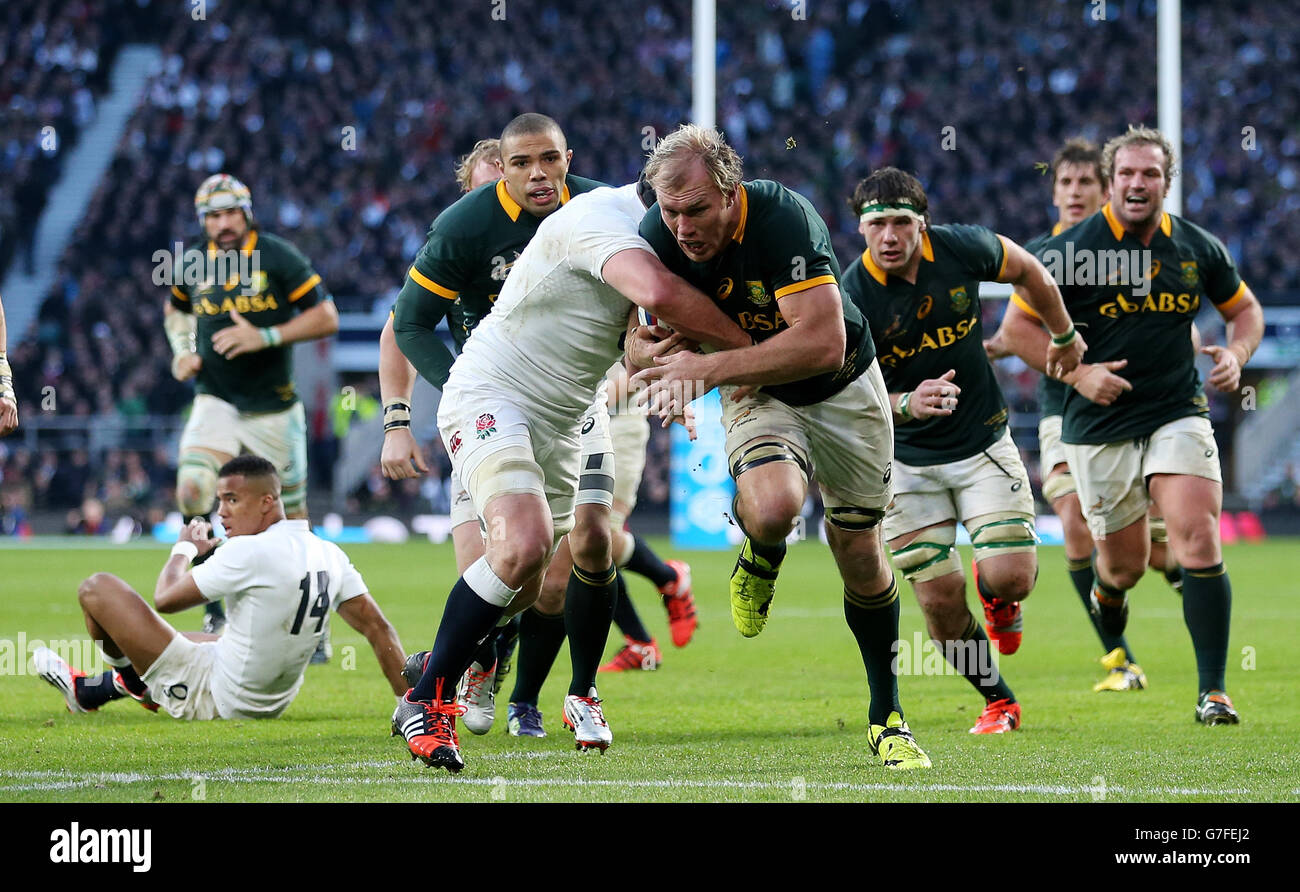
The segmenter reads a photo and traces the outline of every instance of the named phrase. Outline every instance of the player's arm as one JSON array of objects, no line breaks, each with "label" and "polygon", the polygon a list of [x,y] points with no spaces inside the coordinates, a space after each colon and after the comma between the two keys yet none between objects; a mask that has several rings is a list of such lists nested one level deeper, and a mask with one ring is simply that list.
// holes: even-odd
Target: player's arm
[{"label": "player's arm", "polygon": [[192,312],[189,296],[181,289],[173,284],[164,305],[164,328],[173,356],[171,371],[174,378],[179,381],[185,381],[195,376],[201,368],[202,362],[197,352],[196,335],[197,320]]},{"label": "player's arm", "polygon": [[1239,387],[1241,369],[1249,360],[1259,346],[1264,330],[1264,319],[1261,305],[1249,287],[1242,282],[1236,295],[1221,305],[1215,305],[1226,322],[1229,342],[1226,347],[1213,345],[1201,347],[1201,352],[1212,357],[1215,363],[1207,382],[1221,392],[1235,391]]},{"label": "player's arm", "polygon": [[1076,330],[1063,302],[1059,288],[1047,270],[1033,255],[1011,240],[999,235],[1005,254],[1002,270],[996,281],[1014,284],[1018,292],[1024,295],[1029,306],[1047,327],[1051,337],[1045,356],[1047,373],[1057,377],[1076,368],[1086,350],[1086,344]]},{"label": "player's arm", "polygon": [[396,344],[400,351],[426,381],[440,389],[447,381],[455,356],[437,335],[436,329],[439,323],[449,312],[457,293],[443,294],[433,288],[442,288],[429,280],[427,285],[414,278],[419,271],[413,266],[398,296],[394,312],[393,327]]},{"label": "player's arm", "polygon": [[935,417],[944,417],[952,415],[956,410],[961,389],[954,381],[956,370],[950,369],[938,378],[923,380],[914,390],[908,391],[889,392],[889,397],[895,424],[903,424],[913,420],[923,420]]},{"label": "player's arm", "polygon": [[379,376],[384,425],[384,438],[381,454],[382,473],[390,479],[404,479],[419,476],[429,471],[422,453],[411,431],[411,401],[416,375],[415,367],[407,360],[398,346],[394,330],[394,315],[390,312],[380,336]]},{"label": "player's arm", "polygon": [[217,543],[210,538],[211,526],[200,518],[195,518],[187,525],[183,526],[177,543],[161,571],[156,583],[154,595],[154,607],[161,613],[174,613],[208,601],[200,589],[189,569],[191,561],[212,551]]},{"label": "player's arm", "polygon": [[[687,379],[703,382],[705,392],[719,385],[772,385],[801,380],[838,369],[843,365],[846,340],[842,303],[837,285],[821,284],[780,298],[780,312],[790,327],[774,336],[750,347],[703,355],[685,352],[658,359],[661,369],[667,364],[688,364],[682,370]],[[653,377],[653,370],[647,370],[646,377]]]},{"label": "player's arm", "polygon": [[[988,342],[984,345],[990,359],[1015,354],[1033,369],[1045,374],[1047,352],[1051,344],[1051,337],[1038,319],[1034,311],[1019,293],[1013,292],[999,329],[994,338],[996,345],[991,350]],[[1132,385],[1117,373],[1127,365],[1126,358],[1100,363],[1081,363],[1072,371],[1062,376],[1061,380],[1091,401],[1100,405],[1110,405],[1121,393],[1132,389]]]},{"label": "player's arm", "polygon": [[722,350],[749,346],[753,340],[708,297],[681,278],[669,271],[656,255],[644,249],[630,248],[618,252],[607,260],[601,270],[602,279],[631,301],[659,318],[663,324],[672,328],[684,338]]},{"label": "player's arm", "polygon": [[4,436],[17,428],[18,422],[16,395],[13,385],[12,372],[8,362],[6,353],[7,337],[3,307],[0,302],[0,436]]},{"label": "player's arm", "polygon": [[409,687],[402,674],[405,656],[401,643],[396,631],[372,597],[367,593],[349,599],[340,604],[337,609],[340,616],[351,626],[365,636],[375,654],[380,666],[394,693],[401,697]]}]

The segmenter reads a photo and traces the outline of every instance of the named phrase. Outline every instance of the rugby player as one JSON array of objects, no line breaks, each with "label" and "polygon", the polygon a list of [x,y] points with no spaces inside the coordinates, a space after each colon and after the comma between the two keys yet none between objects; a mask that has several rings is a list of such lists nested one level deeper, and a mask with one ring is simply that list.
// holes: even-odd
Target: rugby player
[{"label": "rugby player", "polygon": [[[159,707],[179,719],[274,718],[287,708],[303,684],[305,668],[325,632],[325,619],[331,607],[367,638],[390,685],[399,697],[404,690],[402,644],[350,561],[337,546],[312,535],[306,519],[288,519],[281,498],[281,484],[271,461],[245,454],[227,462],[218,470],[218,514],[229,537],[223,542],[211,539],[209,524],[197,517],[185,526],[159,576],[154,593],[156,612],[124,581],[108,573],[96,573],[82,582],[77,593],[88,631],[113,669],[91,678],[45,647],[33,653],[37,673],[62,693],[70,712],[89,712],[113,700],[130,697],[155,712]],[[230,603],[229,621],[223,635],[178,632],[160,617],[221,597]]]},{"label": "rugby player", "polygon": [[[575,501],[585,487],[601,496],[587,505],[588,535],[571,539],[572,560],[565,600],[573,674],[563,717],[579,748],[604,750],[613,740],[594,682],[613,611],[616,588],[609,517],[613,486],[594,486],[610,473],[601,454],[582,456],[581,428],[605,425],[592,410],[606,371],[622,352],[621,340],[633,301],[660,316],[685,336],[723,348],[748,343],[750,339],[708,301],[663,267],[636,232],[643,209],[636,185],[579,195],[543,222],[517,262],[490,314],[478,325],[446,380],[438,414],[439,431],[486,533],[485,553],[465,571],[450,592],[437,636],[418,683],[404,697],[393,716],[392,732],[403,736],[413,757],[456,773],[464,766],[454,720],[463,707],[454,702],[454,685],[474,657],[477,646],[507,611],[518,612],[538,597],[549,556],[575,521]],[[402,336],[403,308],[399,301],[397,332]]]},{"label": "rugby player", "polygon": [[[1220,461],[1208,414],[1208,402],[1196,371],[1190,329],[1204,298],[1228,321],[1229,344],[1200,348],[1215,361],[1207,383],[1224,393],[1237,390],[1241,369],[1258,346],[1264,327],[1261,305],[1241,278],[1223,243],[1202,228],[1162,210],[1174,162],[1173,148],[1159,130],[1132,126],[1103,147],[1102,172],[1111,183],[1111,196],[1100,212],[1043,244],[1039,256],[1057,275],[1067,306],[1088,331],[1090,363],[1127,361],[1123,371],[1129,386],[1105,406],[1087,399],[1075,389],[1065,393],[1061,438],[1096,548],[1092,604],[1102,630],[1116,637],[1126,629],[1128,593],[1147,567],[1149,550],[1148,507],[1152,502],[1165,519],[1174,560],[1183,568],[1183,613],[1192,641],[1199,676],[1195,719],[1209,725],[1238,723],[1239,717],[1224,687],[1231,611],[1231,585],[1223,563],[1219,531],[1222,490]],[[1059,261],[1069,255],[1081,260],[1119,257],[1129,259],[1108,276],[1079,276]]]},{"label": "rugby player", "polygon": [[[983,226],[930,224],[926,192],[914,176],[888,166],[859,182],[848,202],[858,215],[867,248],[842,279],[845,291],[877,334],[880,362],[895,418],[894,499],[883,522],[895,564],[912,585],[932,637],[946,657],[985,699],[985,708],[970,733],[1005,733],[1021,726],[1021,707],[990,654],[990,637],[1003,655],[1014,653],[1021,643],[1022,601],[1031,594],[1037,575],[1033,498],[1028,477],[1007,426],[1008,411],[982,343],[980,281],[1015,282],[1056,332],[1073,333],[1073,327],[1048,272],[1024,248]],[[975,551],[975,579],[988,630],[987,636],[967,607],[965,576],[955,546],[958,520],[968,529]],[[1076,363],[1084,347],[1075,333],[1054,350],[1053,362],[1065,351]]]},{"label": "rugby player", "polygon": [[[265,457],[274,464],[282,482],[285,511],[290,520],[307,518],[307,432],[304,410],[292,380],[292,343],[331,336],[338,330],[338,315],[330,295],[307,258],[289,241],[261,230],[254,219],[250,192],[244,184],[226,173],[206,178],[195,195],[195,209],[206,239],[175,259],[175,272],[163,322],[173,354],[172,372],[177,381],[196,379],[196,396],[180,442],[177,481],[177,501],[185,521],[211,512],[219,467],[244,451]],[[217,633],[225,622],[220,601],[208,601],[203,630]],[[328,660],[328,634],[315,660]],[[197,277],[189,258],[200,258]]]},{"label": "rugby player", "polygon": [[[399,435],[389,465],[399,472],[419,450],[408,432],[411,384],[404,352],[432,385],[442,387],[454,357],[432,333],[444,313],[448,313],[454,341],[462,347],[470,332],[488,312],[514,262],[542,222],[572,196],[602,184],[567,173],[572,153],[557,122],[541,114],[524,114],[508,124],[501,137],[502,175],[494,190],[482,189],[463,198],[437,218],[399,296],[394,322],[396,341],[387,350],[381,339],[381,390],[404,393],[404,398],[385,399],[385,455],[390,436]],[[481,646],[460,685],[466,727],[477,734],[488,733],[495,719],[495,694],[504,679],[514,639],[520,640],[519,669],[507,714],[508,730],[515,736],[545,737],[537,699],[567,633],[565,594],[568,584],[571,541],[566,540],[551,567],[537,604]],[[461,574],[481,556],[485,547],[468,491],[453,471],[452,537]],[[604,486],[614,474],[604,399],[591,410],[592,421],[584,440],[586,461],[608,468],[603,477],[589,476],[586,481]],[[587,506],[605,499],[600,490],[582,488],[571,540],[583,540],[596,520]],[[689,577],[673,592],[684,602],[690,602]]]},{"label": "rugby player", "polygon": [[[1130,385],[1121,375],[1124,359],[1102,364],[1081,363],[1063,382],[1045,375],[1039,381],[1037,394],[1041,415],[1038,429],[1043,495],[1062,522],[1067,573],[1105,649],[1100,661],[1108,673],[1092,687],[1095,692],[1145,689],[1146,675],[1137,663],[1125,635],[1112,637],[1102,630],[1091,610],[1092,568],[1092,537],[1080,508],[1076,487],[1060,442],[1061,409],[1066,389],[1072,386],[1090,400],[1106,405]],[[1101,173],[1101,149],[1084,139],[1069,139],[1052,159],[1053,201],[1059,216],[1051,231],[1033,238],[1023,247],[1035,254],[1044,242],[1097,212],[1108,199],[1109,185]],[[1013,292],[997,332],[984,345],[991,360],[1016,353],[1029,365],[1042,372],[1043,354],[1049,337],[1022,296]],[[1181,569],[1168,561],[1164,520],[1154,515],[1150,519],[1152,568],[1160,570],[1177,591],[1181,588]]]},{"label": "rugby player", "polygon": [[2,302],[0,302],[0,436],[8,435],[18,427],[18,416],[16,395],[13,387],[12,372],[7,360],[6,351],[7,336]]},{"label": "rugby player", "polygon": [[729,583],[732,621],[744,637],[757,636],[767,624],[787,538],[804,503],[809,478],[815,471],[825,505],[828,539],[842,577],[845,616],[864,660],[870,692],[868,745],[885,766],[897,769],[929,768],[931,763],[906,724],[891,664],[898,634],[898,589],[881,544],[879,524],[889,503],[893,438],[886,394],[869,329],[859,310],[839,291],[840,272],[823,219],[806,199],[774,181],[743,181],[742,161],[716,130],[685,125],[660,141],[644,171],[659,199],[646,215],[640,231],[668,267],[711,296],[721,309],[757,340],[754,347],[710,355],[683,351],[646,363],[629,337],[629,362],[648,367],[633,377],[634,383],[649,382],[648,397],[653,410],[680,411],[682,402],[719,386],[729,465],[737,490],[731,513],[746,537]]}]

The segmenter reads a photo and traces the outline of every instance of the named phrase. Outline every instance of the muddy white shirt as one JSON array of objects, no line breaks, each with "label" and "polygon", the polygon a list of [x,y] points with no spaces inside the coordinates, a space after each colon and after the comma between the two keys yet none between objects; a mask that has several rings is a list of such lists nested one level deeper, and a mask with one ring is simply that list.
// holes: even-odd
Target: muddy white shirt
[{"label": "muddy white shirt", "polygon": [[545,219],[513,267],[490,314],[476,327],[452,370],[448,389],[484,383],[501,384],[554,416],[577,419],[592,405],[596,390],[612,363],[621,356],[620,337],[626,328],[631,302],[602,279],[603,265],[622,250],[637,249],[653,253],[637,230],[644,213],[634,184],[615,189],[604,187],[577,196]]},{"label": "muddy white shirt", "polygon": [[216,644],[217,654],[211,677],[212,697],[223,718],[272,717],[287,708],[302,684],[305,667],[324,632],[328,609],[367,592],[363,579],[340,548],[313,535],[306,520],[286,518],[259,534],[231,537],[207,561],[190,571],[199,590],[207,600],[226,599],[227,626]]}]

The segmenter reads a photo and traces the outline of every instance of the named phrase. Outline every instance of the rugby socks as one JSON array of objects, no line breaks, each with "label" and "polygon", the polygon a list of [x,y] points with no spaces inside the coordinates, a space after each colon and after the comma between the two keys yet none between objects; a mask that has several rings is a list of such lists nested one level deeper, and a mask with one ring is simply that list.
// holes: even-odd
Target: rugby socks
[{"label": "rugby socks", "polygon": [[496,637],[496,657],[499,662],[504,661],[509,662],[517,645],[520,633],[520,618],[518,614],[507,620],[504,624],[498,626]]},{"label": "rugby socks", "polygon": [[993,662],[991,644],[982,626],[973,615],[969,615],[968,625],[960,640],[935,642],[942,650],[946,659],[989,703],[1004,699],[1016,702],[1012,691],[1001,677],[997,665]]},{"label": "rugby socks", "polygon": [[870,694],[869,724],[886,726],[891,712],[903,713],[899,700],[897,678],[893,665],[897,647],[900,606],[897,579],[892,577],[889,586],[882,592],[869,596],[863,596],[844,588],[844,609],[846,621],[858,644],[866,670]]},{"label": "rugby socks", "polygon": [[777,571],[784,559],[787,549],[785,541],[772,545],[765,545],[747,536],[745,543],[742,547],[742,555],[751,560],[758,558],[756,562],[759,566],[773,571]]},{"label": "rugby socks", "polygon": [[628,594],[623,576],[620,572],[617,576],[617,598],[612,619],[623,635],[639,642],[651,642],[651,635],[644,626]]},{"label": "rugby socks", "polygon": [[1091,593],[1094,576],[1090,558],[1067,559],[1067,571],[1072,583],[1107,654],[1117,647],[1123,648],[1128,660],[1137,662],[1124,636],[1113,636],[1103,632],[1097,617],[1093,615],[1091,607]]},{"label": "rugby socks", "polygon": [[110,701],[123,698],[126,694],[116,688],[113,682],[114,671],[110,670],[95,676],[89,676],[74,679],[75,700],[83,709],[96,709]]},{"label": "rugby socks", "polygon": [[619,572],[612,564],[604,570],[593,573],[582,569],[574,563],[567,586],[564,619],[568,635],[572,668],[572,678],[568,693],[579,697],[589,697],[607,640],[620,590]]},{"label": "rugby socks", "polygon": [[497,660],[497,632],[495,628],[476,648],[471,658],[471,662],[480,665],[484,671],[491,671]]},{"label": "rugby socks", "polygon": [[1185,568],[1183,574],[1183,610],[1185,622],[1191,634],[1197,665],[1199,691],[1224,690],[1225,671],[1229,640],[1231,605],[1231,582],[1221,561],[1214,566],[1202,569]]},{"label": "rugby socks", "polygon": [[566,626],[564,614],[544,614],[532,607],[520,614],[516,681],[509,702],[537,705],[541,688],[547,677],[566,636]]},{"label": "rugby socks", "polygon": [[454,700],[457,684],[471,661],[480,642],[493,634],[506,606],[517,592],[504,584],[491,569],[485,556],[468,567],[449,594],[433,648],[422,677],[409,696],[411,700],[433,701],[440,687],[444,701]]},{"label": "rugby socks", "polygon": [[[677,580],[677,572],[660,559],[643,539],[635,534],[629,533],[633,543],[633,549],[630,557],[621,567],[648,578],[658,589]],[[647,638],[639,640],[650,640]]]}]

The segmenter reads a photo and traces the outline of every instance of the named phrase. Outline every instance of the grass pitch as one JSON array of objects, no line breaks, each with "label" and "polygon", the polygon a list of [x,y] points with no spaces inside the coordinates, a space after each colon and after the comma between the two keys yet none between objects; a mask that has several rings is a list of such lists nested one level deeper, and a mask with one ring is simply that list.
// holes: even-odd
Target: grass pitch
[{"label": "grass pitch", "polygon": [[[1295,801],[1300,798],[1300,712],[1292,638],[1300,623],[1297,542],[1277,540],[1225,549],[1235,593],[1227,685],[1244,720],[1241,726],[1206,728],[1193,722],[1196,670],[1179,600],[1160,578],[1148,575],[1133,593],[1129,639],[1151,683],[1145,692],[1093,694],[1101,648],[1068,581],[1060,548],[1040,549],[1040,585],[1026,604],[1026,633],[1020,652],[999,662],[1025,710],[1022,730],[998,738],[970,736],[982,702],[963,679],[949,675],[908,675],[899,680],[908,721],[936,765],[930,772],[898,773],[881,768],[866,748],[866,676],[842,615],[840,585],[827,548],[812,542],[793,547],[783,568],[770,623],[759,639],[743,640],[730,625],[726,583],[734,556],[726,553],[675,553],[661,540],[654,547],[692,562],[701,626],[688,648],[672,648],[663,611],[647,581],[629,575],[633,597],[666,654],[660,671],[600,676],[600,686],[616,741],[605,756],[577,754],[559,719],[569,672],[565,649],[541,699],[548,739],[514,739],[504,732],[506,686],[492,733],[461,736],[467,769],[456,777],[411,762],[400,740],[387,736],[393,700],[365,641],[335,616],[333,663],[309,667],[303,691],[282,718],[270,721],[183,723],[119,700],[90,715],[69,715],[57,692],[12,659],[19,640],[85,639],[74,594],[81,577],[107,569],[149,594],[167,552],[161,548],[4,547],[0,552],[4,596],[0,601],[0,667],[0,801],[944,801]],[[430,646],[455,569],[450,545],[348,546],[347,550],[411,652]],[[909,646],[923,638],[923,622],[910,590],[904,587],[901,637]],[[197,609],[170,619],[182,629],[198,629],[202,614]]]}]

